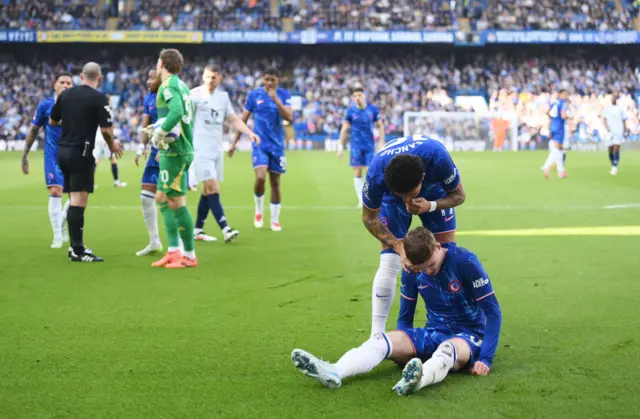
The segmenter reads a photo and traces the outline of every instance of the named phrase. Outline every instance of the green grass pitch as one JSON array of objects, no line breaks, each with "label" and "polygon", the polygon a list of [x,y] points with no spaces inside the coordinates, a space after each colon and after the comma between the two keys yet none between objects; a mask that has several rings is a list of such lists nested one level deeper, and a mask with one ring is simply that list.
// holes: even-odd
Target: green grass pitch
[{"label": "green grass pitch", "polygon": [[[41,154],[32,152],[32,175],[21,175],[19,153],[0,154],[0,210],[2,262],[0,266],[0,418],[566,418],[627,418],[640,416],[640,235],[590,236],[589,226],[640,226],[640,153],[623,151],[619,176],[611,178],[606,153],[569,153],[567,165],[570,179],[544,179],[539,170],[546,153],[454,153],[469,198],[458,212],[458,232],[531,228],[537,234],[496,237],[459,235],[458,243],[476,252],[488,270],[503,310],[503,331],[492,374],[483,378],[454,373],[441,384],[404,399],[390,392],[401,371],[387,362],[368,376],[347,380],[341,390],[328,390],[299,374],[290,364],[290,351],[299,346],[331,361],[369,337],[371,283],[378,264],[378,244],[362,226],[354,195],[351,170],[329,153],[290,152],[288,172],[283,181],[282,233],[253,229],[252,173],[247,152],[227,162],[222,197],[230,223],[242,232],[238,241],[228,246],[221,242],[197,244],[200,265],[196,270],[170,271],[151,269],[152,258],[133,255],[148,242],[139,204],[140,169],[135,167],[131,151],[120,163],[121,177],[130,183],[127,189],[113,189],[108,163],[98,167],[98,187],[86,215],[85,240],[107,263],[71,265],[64,250],[49,250],[51,238]],[[544,236],[545,228],[575,227],[567,236]],[[221,236],[213,218],[209,218],[206,231]],[[189,207],[195,212],[198,194],[189,194]],[[393,329],[397,314],[397,300],[388,324]],[[415,319],[425,319],[422,309]]]}]

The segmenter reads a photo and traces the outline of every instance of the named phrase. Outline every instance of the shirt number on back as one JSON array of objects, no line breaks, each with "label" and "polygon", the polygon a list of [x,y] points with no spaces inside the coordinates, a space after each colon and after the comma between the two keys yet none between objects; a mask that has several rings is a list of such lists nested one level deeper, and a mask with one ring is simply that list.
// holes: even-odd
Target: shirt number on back
[{"label": "shirt number on back", "polygon": [[182,98],[183,98],[184,105],[186,110],[186,114],[182,117],[182,122],[186,124],[186,125],[190,125],[192,120],[192,115],[193,111],[192,104],[191,102],[188,94],[184,94]]}]

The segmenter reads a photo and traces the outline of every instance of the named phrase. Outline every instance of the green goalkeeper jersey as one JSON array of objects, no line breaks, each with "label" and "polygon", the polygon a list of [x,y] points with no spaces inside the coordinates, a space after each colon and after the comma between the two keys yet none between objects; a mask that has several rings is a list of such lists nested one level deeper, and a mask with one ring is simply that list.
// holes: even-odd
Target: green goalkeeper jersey
[{"label": "green goalkeeper jersey", "polygon": [[190,99],[190,91],[186,84],[180,80],[177,75],[172,75],[163,82],[159,88],[156,102],[158,118],[166,118],[161,127],[164,131],[169,132],[179,123],[181,135],[176,141],[170,144],[168,149],[160,151],[168,156],[186,154],[193,154],[193,108]]}]

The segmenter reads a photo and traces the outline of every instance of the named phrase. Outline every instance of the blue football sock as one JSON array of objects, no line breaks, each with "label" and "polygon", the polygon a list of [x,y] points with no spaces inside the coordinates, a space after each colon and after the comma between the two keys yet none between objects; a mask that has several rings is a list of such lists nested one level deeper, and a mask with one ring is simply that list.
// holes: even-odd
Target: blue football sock
[{"label": "blue football sock", "polygon": [[614,165],[614,154],[612,150],[609,150],[608,154],[611,164]]},{"label": "blue football sock", "polygon": [[612,163],[614,167],[617,167],[619,163],[620,156],[620,152],[619,151],[615,151],[613,154],[613,158]]},{"label": "blue football sock", "polygon": [[111,165],[111,169],[114,181],[118,181],[119,179],[118,167],[117,163],[112,163]]},{"label": "blue football sock", "polygon": [[224,212],[220,200],[220,196],[217,192],[208,197],[209,206],[219,226],[223,230],[228,226]]},{"label": "blue football sock", "polygon": [[202,229],[203,227],[209,211],[209,202],[207,196],[201,195],[200,198],[197,211],[197,218],[195,228]]}]

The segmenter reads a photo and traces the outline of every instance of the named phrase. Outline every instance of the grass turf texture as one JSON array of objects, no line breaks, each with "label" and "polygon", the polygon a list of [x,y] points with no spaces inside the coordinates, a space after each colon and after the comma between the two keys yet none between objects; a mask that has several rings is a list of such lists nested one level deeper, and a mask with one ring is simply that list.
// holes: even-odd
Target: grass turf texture
[{"label": "grass turf texture", "polygon": [[[98,167],[98,188],[86,215],[85,240],[107,263],[94,265],[68,263],[65,250],[49,250],[51,236],[40,154],[31,157],[32,175],[22,176],[18,153],[0,153],[2,257],[0,271],[0,417],[183,418],[413,418],[424,415],[441,418],[546,418],[637,417],[640,406],[640,342],[638,256],[640,236],[588,236],[590,229],[572,229],[572,235],[460,236],[459,243],[478,253],[492,279],[504,316],[503,331],[492,375],[483,379],[460,374],[407,399],[390,392],[401,372],[394,364],[385,363],[368,376],[347,380],[340,391],[327,390],[299,374],[290,364],[290,351],[298,346],[334,362],[346,350],[367,340],[370,326],[370,288],[378,263],[378,245],[362,226],[354,195],[351,170],[330,153],[289,153],[289,173],[283,181],[282,233],[253,229],[252,173],[246,152],[227,162],[222,198],[230,224],[242,232],[239,240],[228,246],[220,242],[198,244],[199,269],[174,271],[150,268],[153,258],[133,255],[148,242],[139,204],[138,182],[142,171],[134,166],[131,152],[120,162],[121,178],[129,182],[129,189],[113,189],[108,162]],[[454,154],[469,198],[458,213],[458,231],[584,227],[639,226],[640,208],[634,206],[605,210],[604,205],[640,203],[640,153],[624,152],[619,176],[611,178],[606,153],[570,153],[568,159],[569,180],[545,180],[538,169],[546,153]],[[213,219],[209,216],[205,231],[221,236]],[[194,214],[198,195],[190,193],[189,205]],[[396,325],[397,300],[387,327]],[[422,310],[415,316],[419,327],[425,314]]]}]

